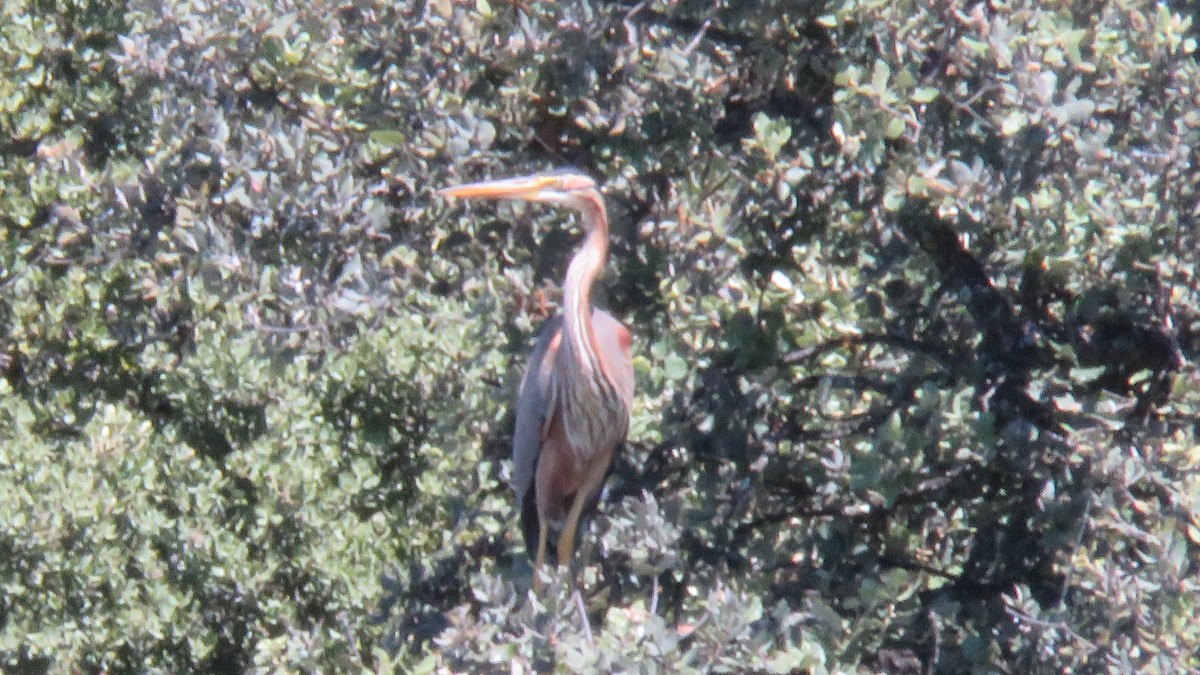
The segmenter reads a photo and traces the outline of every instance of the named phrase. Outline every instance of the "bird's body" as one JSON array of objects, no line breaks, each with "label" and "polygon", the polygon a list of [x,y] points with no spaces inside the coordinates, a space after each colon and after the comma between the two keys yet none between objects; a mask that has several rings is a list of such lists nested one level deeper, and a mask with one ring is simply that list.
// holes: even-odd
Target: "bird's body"
[{"label": "bird's body", "polygon": [[[539,538],[539,523],[546,522],[554,531],[562,530],[570,511],[574,495],[581,493],[587,501],[580,505],[582,512],[590,511],[598,495],[616,450],[625,437],[628,427],[629,407],[624,403],[632,399],[632,365],[629,353],[631,338],[629,331],[607,312],[597,309],[592,311],[591,322],[598,348],[606,353],[603,359],[614,372],[608,382],[620,382],[621,389],[571,391],[567,378],[555,378],[555,373],[578,366],[571,361],[577,358],[568,345],[564,347],[564,317],[556,316],[547,323],[532,354],[519,392],[513,447],[513,485],[522,514],[522,528],[529,549],[534,552]],[[569,545],[555,555],[551,557],[560,560],[571,553]]]},{"label": "bird's body", "polygon": [[[607,261],[608,227],[603,200],[591,178],[571,172],[462,185],[441,191],[447,196],[530,200],[562,204],[580,212],[586,234],[585,241],[572,258],[563,288],[563,313],[547,322],[532,353],[518,393],[513,446],[513,482],[527,546],[539,567],[550,557],[560,563],[567,562],[574,552],[578,527],[584,513],[594,507],[616,451],[628,432],[633,392],[633,374],[630,350],[632,339],[628,330],[607,312],[591,307],[591,287]],[[550,530],[558,533],[555,551],[549,549]]]}]

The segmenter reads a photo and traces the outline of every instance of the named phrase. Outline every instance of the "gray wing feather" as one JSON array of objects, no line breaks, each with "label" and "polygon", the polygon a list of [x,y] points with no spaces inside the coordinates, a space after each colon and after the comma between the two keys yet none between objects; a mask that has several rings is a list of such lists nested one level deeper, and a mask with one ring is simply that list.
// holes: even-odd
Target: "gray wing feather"
[{"label": "gray wing feather", "polygon": [[517,495],[517,505],[524,504],[525,495],[532,484],[542,441],[542,434],[549,403],[549,379],[554,357],[547,354],[555,335],[559,332],[562,322],[561,316],[555,316],[544,325],[530,357],[518,393],[516,405],[516,417],[512,450],[513,470],[511,485]]}]

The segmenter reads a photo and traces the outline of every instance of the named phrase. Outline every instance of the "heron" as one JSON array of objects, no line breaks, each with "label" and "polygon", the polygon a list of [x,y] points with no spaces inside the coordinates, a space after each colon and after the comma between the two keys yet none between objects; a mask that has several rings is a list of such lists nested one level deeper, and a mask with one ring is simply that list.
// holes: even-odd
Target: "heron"
[{"label": "heron", "polygon": [[[573,560],[581,517],[595,509],[616,452],[628,434],[634,388],[630,331],[608,312],[591,306],[592,287],[606,264],[609,242],[609,228],[604,201],[594,179],[576,172],[567,171],[452,186],[439,191],[444,196],[548,203],[577,212],[586,238],[572,256],[563,285],[562,312],[546,322],[532,350],[517,394],[512,452],[513,466],[512,483],[521,517],[522,534],[535,566],[534,589],[542,588],[538,572],[548,560],[559,565]],[[551,531],[558,535],[555,550],[548,550]]]}]

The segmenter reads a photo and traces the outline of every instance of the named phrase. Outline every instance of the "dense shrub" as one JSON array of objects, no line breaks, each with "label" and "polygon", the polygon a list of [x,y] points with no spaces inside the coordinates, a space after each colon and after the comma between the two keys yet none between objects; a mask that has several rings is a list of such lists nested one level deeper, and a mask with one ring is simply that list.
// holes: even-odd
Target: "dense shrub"
[{"label": "dense shrub", "polygon": [[[1200,540],[1198,194],[1200,99],[1195,10],[1188,3],[1110,2],[564,2],[41,2],[6,4],[0,37],[0,441],[0,661],[16,672],[187,670],[509,670],[1039,672],[1197,669]],[[564,215],[540,208],[460,207],[435,198],[437,185],[572,164],[602,179],[613,219],[613,256],[597,296],[634,330],[638,389],[630,438],[582,548],[577,599],[561,575],[535,598],[507,484],[512,387],[540,322],[551,314],[575,236]]]}]

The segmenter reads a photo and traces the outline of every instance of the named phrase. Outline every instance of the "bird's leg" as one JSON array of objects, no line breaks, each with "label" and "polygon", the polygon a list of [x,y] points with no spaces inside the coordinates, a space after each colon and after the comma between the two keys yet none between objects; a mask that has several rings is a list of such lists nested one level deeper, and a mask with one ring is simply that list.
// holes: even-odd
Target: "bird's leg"
[{"label": "bird's leg", "polygon": [[592,458],[591,463],[587,468],[583,481],[573,498],[571,508],[568,514],[564,528],[558,542],[558,560],[560,564],[571,561],[574,552],[579,522],[584,508],[594,495],[598,493],[606,477],[611,460],[613,449],[609,448],[605,451],[600,451]]},{"label": "bird's leg", "polygon": [[585,499],[582,491],[576,493],[562,533],[558,541],[557,550],[559,564],[571,564],[575,546],[576,532]]},{"label": "bird's leg", "polygon": [[535,565],[533,573],[533,589],[535,593],[541,595],[543,584],[541,575],[543,571],[548,543],[548,522],[543,518],[539,518],[539,539]]}]

